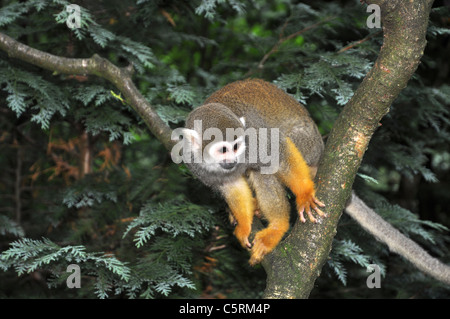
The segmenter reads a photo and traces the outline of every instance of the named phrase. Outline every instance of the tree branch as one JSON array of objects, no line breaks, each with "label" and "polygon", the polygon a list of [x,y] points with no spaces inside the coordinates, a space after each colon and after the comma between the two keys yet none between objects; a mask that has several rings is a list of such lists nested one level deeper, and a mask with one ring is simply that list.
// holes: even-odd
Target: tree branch
[{"label": "tree branch", "polygon": [[381,29],[380,31],[373,33],[372,33],[368,35],[362,39],[354,42],[340,49],[337,53],[339,54],[353,48],[358,45],[367,41],[372,38],[372,37],[381,33]]},{"label": "tree branch", "polygon": [[323,219],[321,224],[296,224],[290,235],[263,263],[268,275],[267,285],[265,293],[265,298],[307,298],[329,254],[339,218],[351,193],[353,182],[369,142],[380,121],[413,74],[420,62],[426,43],[425,37],[432,0],[373,0],[365,2],[380,5],[384,37],[384,42],[374,66],[365,77],[352,98],[342,111],[329,136],[323,157],[316,177],[317,197],[326,204],[327,218]]},{"label": "tree branch", "polygon": [[6,52],[9,57],[18,59],[48,70],[64,74],[77,75],[96,75],[109,81],[120,90],[127,102],[139,115],[144,121],[150,130],[169,151],[173,145],[171,138],[171,130],[161,119],[153,108],[136,88],[131,78],[132,74],[130,67],[120,68],[108,61],[95,54],[91,58],[81,59],[66,58],[57,56],[32,48],[19,42],[4,34],[0,33],[0,49]]}]

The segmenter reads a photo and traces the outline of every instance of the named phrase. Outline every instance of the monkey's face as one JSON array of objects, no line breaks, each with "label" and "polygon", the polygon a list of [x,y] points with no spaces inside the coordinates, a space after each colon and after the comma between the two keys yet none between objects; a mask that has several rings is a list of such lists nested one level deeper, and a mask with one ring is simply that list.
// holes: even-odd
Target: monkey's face
[{"label": "monkey's face", "polygon": [[244,163],[245,145],[245,141],[243,136],[239,136],[239,137],[233,140],[225,140],[221,141],[215,140],[211,142],[206,145],[203,152],[204,156],[205,167],[211,171],[231,171],[235,169],[238,163]]},{"label": "monkey's face", "polygon": [[186,128],[182,129],[183,143],[183,160],[191,169],[191,171],[202,173],[204,171],[209,174],[231,175],[237,172],[242,173],[245,162],[246,138],[245,140],[244,129],[245,122],[243,118],[238,118],[232,111],[222,104],[214,103],[201,106],[191,112],[186,121]]},{"label": "monkey's face", "polygon": [[183,142],[183,146],[182,150],[183,156],[183,161],[190,167],[196,166],[196,170],[201,169],[213,174],[230,174],[238,170],[238,166],[243,166],[245,162],[245,148],[246,150],[245,136],[240,134],[243,130],[230,129],[225,133],[217,128],[208,128],[202,132],[191,129],[182,128]]}]

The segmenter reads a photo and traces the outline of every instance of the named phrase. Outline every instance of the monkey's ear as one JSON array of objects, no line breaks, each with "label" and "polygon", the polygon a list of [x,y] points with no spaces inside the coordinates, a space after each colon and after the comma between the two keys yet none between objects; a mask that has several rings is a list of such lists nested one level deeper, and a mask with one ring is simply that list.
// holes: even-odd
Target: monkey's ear
[{"label": "monkey's ear", "polygon": [[201,150],[202,146],[202,140],[198,132],[192,129],[183,128],[182,131],[183,136],[187,141],[191,147],[193,151]]},{"label": "monkey's ear", "polygon": [[245,128],[245,117],[240,117],[239,119]]}]

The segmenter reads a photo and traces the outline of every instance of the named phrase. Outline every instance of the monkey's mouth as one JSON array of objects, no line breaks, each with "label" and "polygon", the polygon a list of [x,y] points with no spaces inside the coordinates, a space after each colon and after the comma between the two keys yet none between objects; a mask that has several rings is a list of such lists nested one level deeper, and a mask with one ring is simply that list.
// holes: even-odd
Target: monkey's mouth
[{"label": "monkey's mouth", "polygon": [[222,162],[218,164],[223,168],[223,169],[230,170],[234,168],[236,166],[237,162]]}]

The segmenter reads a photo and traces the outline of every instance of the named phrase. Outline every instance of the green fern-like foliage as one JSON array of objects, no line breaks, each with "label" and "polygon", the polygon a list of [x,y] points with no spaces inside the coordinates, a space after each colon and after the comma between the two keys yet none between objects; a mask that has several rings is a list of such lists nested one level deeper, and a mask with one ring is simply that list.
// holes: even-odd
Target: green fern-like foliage
[{"label": "green fern-like foliage", "polygon": [[156,208],[154,203],[150,203],[144,206],[141,211],[140,216],[129,225],[124,236],[133,228],[139,227],[134,240],[138,249],[142,246],[155,235],[156,231],[160,230],[175,237],[184,234],[194,238],[196,233],[200,233],[205,230],[209,230],[213,225],[214,220],[211,215],[211,211],[185,201],[176,201],[159,204]]},{"label": "green fern-like foliage", "polygon": [[[202,15],[206,18],[212,21],[215,18],[216,14],[217,7],[220,3],[224,3],[225,1],[219,0],[202,0],[201,2],[195,9],[196,14],[201,15]],[[226,0],[227,4],[228,5],[239,14],[241,14],[245,12],[245,5],[240,2],[241,1],[229,0],[231,1],[227,1]]]},{"label": "green fern-like foliage", "polygon": [[0,83],[4,85],[4,91],[8,92],[7,102],[8,106],[15,112],[18,117],[24,112],[29,109],[33,109],[32,121],[36,122],[44,129],[48,129],[51,119],[57,112],[63,116],[66,115],[69,104],[67,97],[56,85],[30,72],[24,71],[7,65],[4,61],[0,61]]},{"label": "green fern-like foliage", "polygon": [[100,256],[93,254],[86,253],[84,246],[71,246],[61,247],[49,240],[50,239],[34,240],[25,238],[11,243],[11,248],[2,253],[2,258],[3,266],[6,267],[13,265],[19,275],[32,272],[41,267],[57,261],[64,258],[67,262],[83,263],[91,261],[96,265],[105,267],[108,270],[119,276],[123,280],[128,280],[130,271],[125,265],[112,256],[108,255]]},{"label": "green fern-like foliage", "polygon": [[24,236],[24,231],[22,227],[16,222],[12,220],[8,217],[4,215],[0,215],[0,235],[4,236],[8,234],[12,235],[16,237],[20,237]]},{"label": "green fern-like foliage", "polygon": [[[193,252],[198,245],[196,235],[201,234],[210,229],[214,223],[210,211],[183,201],[176,201],[159,207],[148,204],[143,209],[140,216],[128,226],[124,236],[136,229],[134,242],[137,248],[144,249],[145,257],[141,257],[133,264],[121,262],[113,255],[100,252],[87,252],[85,246],[80,245],[74,246],[70,245],[62,247],[48,239],[36,240],[25,238],[12,242],[9,248],[0,254],[0,268],[5,271],[12,267],[19,275],[32,273],[37,270],[47,270],[51,272],[50,286],[55,287],[62,284],[67,277],[66,271],[67,265],[74,264],[80,266],[81,274],[90,278],[81,285],[90,285],[98,298],[106,298],[121,294],[125,294],[131,298],[141,297],[146,298],[153,298],[159,295],[168,296],[175,287],[194,289],[195,285],[190,277],[193,275],[191,267]],[[88,201],[81,204],[85,206],[95,206]],[[159,230],[168,235],[155,234]],[[167,221],[168,216],[173,218]],[[198,224],[198,219],[203,222]]]},{"label": "green fern-like foliage", "polygon": [[358,265],[366,269],[370,262],[370,257],[364,254],[363,249],[356,244],[350,240],[336,240],[333,245],[334,246],[328,262],[328,266],[332,268],[339,280],[345,285],[347,284],[347,271],[343,263],[347,261]]},{"label": "green fern-like foliage", "polygon": [[[144,284],[146,288],[141,294],[142,297],[153,297],[157,293],[168,296],[174,287],[194,289],[195,283],[188,277],[192,275],[191,264],[194,250],[199,245],[195,237],[211,229],[215,222],[210,210],[183,200],[174,200],[163,204],[147,203],[142,209],[140,215],[128,225],[123,236],[127,236],[130,232],[134,232],[134,242],[137,248],[146,250],[146,256],[138,262],[137,267],[143,270],[144,275],[140,274],[136,288]],[[154,266],[148,267],[149,264]]]},{"label": "green fern-like foliage", "polygon": [[354,88],[347,80],[348,78],[361,79],[371,67],[371,63],[366,58],[350,53],[341,54],[333,53],[320,56],[319,60],[305,69],[303,74],[282,75],[276,82],[280,87],[287,89],[295,88],[296,92],[295,97],[303,103],[307,104],[307,98],[312,95],[317,95],[321,97],[328,95],[336,100],[337,105],[345,105],[353,95]]},{"label": "green fern-like foliage", "polygon": [[50,240],[45,238],[41,240],[35,240],[24,238],[10,244],[10,248],[0,255],[0,268],[6,271],[9,267],[13,267],[19,276],[27,273],[31,273],[39,269],[51,268],[53,277],[52,279],[53,285],[60,277],[64,277],[61,271],[66,266],[73,264],[79,265],[85,275],[94,275],[96,278],[96,295],[101,298],[107,297],[109,288],[113,286],[116,281],[128,282],[130,277],[131,270],[122,262],[111,255],[99,253],[88,253],[83,245],[61,247]]}]

